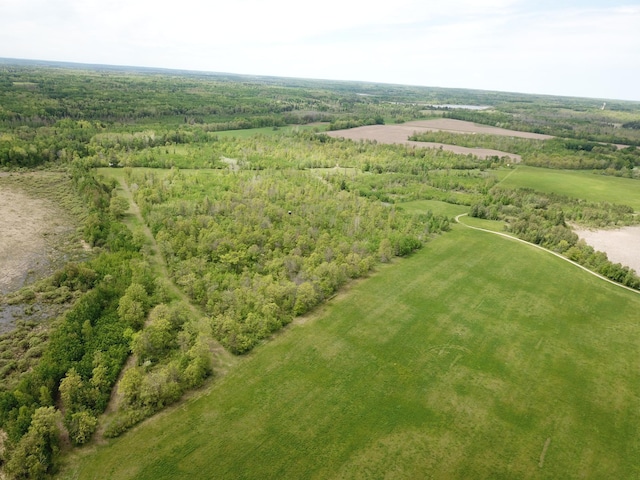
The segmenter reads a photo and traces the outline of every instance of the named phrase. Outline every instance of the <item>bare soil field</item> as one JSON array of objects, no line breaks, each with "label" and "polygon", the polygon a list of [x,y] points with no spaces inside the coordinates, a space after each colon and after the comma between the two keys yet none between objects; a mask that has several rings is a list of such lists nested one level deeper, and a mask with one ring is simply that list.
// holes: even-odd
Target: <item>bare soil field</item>
[{"label": "bare soil field", "polygon": [[439,118],[440,119],[423,120],[404,123],[404,125],[412,127],[417,130],[432,131],[447,131],[457,133],[470,133],[496,135],[543,140],[554,138],[548,135],[510,130],[491,126],[478,124],[471,122],[453,119]]},{"label": "bare soil field", "polygon": [[67,216],[52,203],[46,200],[32,197],[20,189],[4,182],[0,186],[0,294],[22,287],[25,283],[43,273],[48,269],[55,254],[55,238],[62,234],[71,233],[74,228]]},{"label": "bare soil field", "polygon": [[606,253],[609,260],[615,263],[620,263],[633,269],[640,274],[640,226],[631,226],[613,230],[574,230],[578,236],[595,249]]},{"label": "bare soil field", "polygon": [[376,125],[359,127],[350,129],[327,132],[328,136],[345,138],[353,140],[374,140],[380,143],[394,143],[412,145],[429,148],[439,148],[459,154],[471,154],[481,158],[485,158],[495,156],[502,157],[506,156],[511,158],[516,162],[522,161],[518,154],[489,149],[471,148],[428,142],[416,142],[407,140],[412,134],[430,131],[444,131],[458,133],[469,133],[499,135],[536,139],[549,139],[553,137],[547,135],[509,130],[460,120],[440,118],[436,119],[410,122],[394,125]]}]

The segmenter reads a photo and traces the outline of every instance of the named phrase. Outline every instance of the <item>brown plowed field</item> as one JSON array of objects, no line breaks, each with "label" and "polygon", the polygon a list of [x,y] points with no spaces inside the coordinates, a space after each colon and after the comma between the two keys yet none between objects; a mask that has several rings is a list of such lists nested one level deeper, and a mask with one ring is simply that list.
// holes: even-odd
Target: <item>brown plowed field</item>
[{"label": "brown plowed field", "polygon": [[460,154],[472,154],[480,158],[485,158],[495,156],[501,157],[506,156],[511,158],[518,163],[522,158],[516,154],[490,149],[471,148],[430,142],[416,142],[407,140],[412,134],[429,131],[442,131],[458,133],[471,133],[497,135],[536,139],[548,139],[552,136],[526,132],[522,132],[493,127],[460,120],[442,118],[438,119],[408,122],[403,124],[391,125],[376,125],[359,127],[350,129],[327,132],[328,136],[345,138],[353,140],[374,140],[380,143],[394,143],[412,145],[429,148],[438,148]]}]

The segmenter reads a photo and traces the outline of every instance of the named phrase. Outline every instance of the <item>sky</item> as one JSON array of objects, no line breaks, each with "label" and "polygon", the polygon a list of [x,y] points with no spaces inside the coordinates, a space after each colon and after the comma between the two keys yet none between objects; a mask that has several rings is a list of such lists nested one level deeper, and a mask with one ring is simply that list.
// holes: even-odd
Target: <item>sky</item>
[{"label": "sky", "polygon": [[545,94],[640,101],[640,0],[324,0],[313,2],[286,0],[99,0],[0,0],[0,57],[116,65],[155,67],[258,75],[343,80]]}]

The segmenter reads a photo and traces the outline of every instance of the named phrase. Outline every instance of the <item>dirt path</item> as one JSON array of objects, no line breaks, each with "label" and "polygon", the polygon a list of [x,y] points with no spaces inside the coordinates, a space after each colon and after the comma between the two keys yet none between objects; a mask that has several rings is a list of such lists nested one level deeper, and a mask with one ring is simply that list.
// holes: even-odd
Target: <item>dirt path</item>
[{"label": "dirt path", "polygon": [[567,258],[558,253],[545,248],[539,245],[528,242],[524,240],[505,233],[490,230],[478,227],[471,226],[460,221],[460,218],[469,214],[461,214],[455,217],[456,222],[468,228],[501,236],[511,240],[514,240],[539,249],[549,253],[565,261],[570,263],[587,272],[605,281],[618,287],[623,288],[639,295],[640,291],[626,286],[616,282],[589,269],[583,266],[578,263]]},{"label": "dirt path", "polygon": [[[129,209],[127,213],[135,217],[136,221],[150,246],[151,260],[154,267],[158,268],[163,277],[170,280],[170,278],[166,262],[160,253],[156,240],[143,218],[138,205],[135,201],[129,187],[124,179],[120,177],[119,181],[122,195],[129,202]],[[173,282],[169,282],[168,285],[172,293],[186,303],[190,305],[189,299]],[[131,230],[135,231],[137,225],[124,221]]]},{"label": "dirt path", "polygon": [[[206,316],[198,307],[193,304],[188,296],[171,280],[166,262],[159,249],[155,238],[143,218],[138,205],[135,200],[129,187],[123,178],[118,178],[121,188],[120,193],[129,203],[129,209],[126,213],[136,218],[135,223],[131,221],[124,221],[132,231],[141,230],[150,246],[150,261],[160,276],[166,279],[166,285],[171,295],[178,299],[189,311],[193,318],[197,319],[197,323],[206,322]],[[216,378],[225,375],[231,367],[237,362],[237,358],[224,349],[219,343],[210,340],[210,348],[213,358],[214,371]],[[119,398],[117,392],[117,387],[122,376],[126,370],[134,365],[136,359],[131,355],[127,360],[113,389],[109,403],[106,409],[105,414],[115,411]],[[97,436],[97,440],[101,441],[101,429]]]}]

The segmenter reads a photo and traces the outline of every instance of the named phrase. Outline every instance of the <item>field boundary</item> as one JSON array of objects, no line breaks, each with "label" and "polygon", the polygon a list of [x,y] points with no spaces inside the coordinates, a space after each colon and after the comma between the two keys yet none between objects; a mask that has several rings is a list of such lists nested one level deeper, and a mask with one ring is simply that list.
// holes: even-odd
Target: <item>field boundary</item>
[{"label": "field boundary", "polygon": [[460,217],[468,216],[467,212],[456,216],[455,219],[457,223],[471,229],[485,232],[497,235],[529,245],[549,253],[565,261],[570,263],[591,274],[609,283],[637,294],[640,294],[640,291],[626,286],[612,280],[598,273],[593,271],[582,265],[558,253],[541,246],[508,234],[478,227],[471,226],[460,221]]}]

